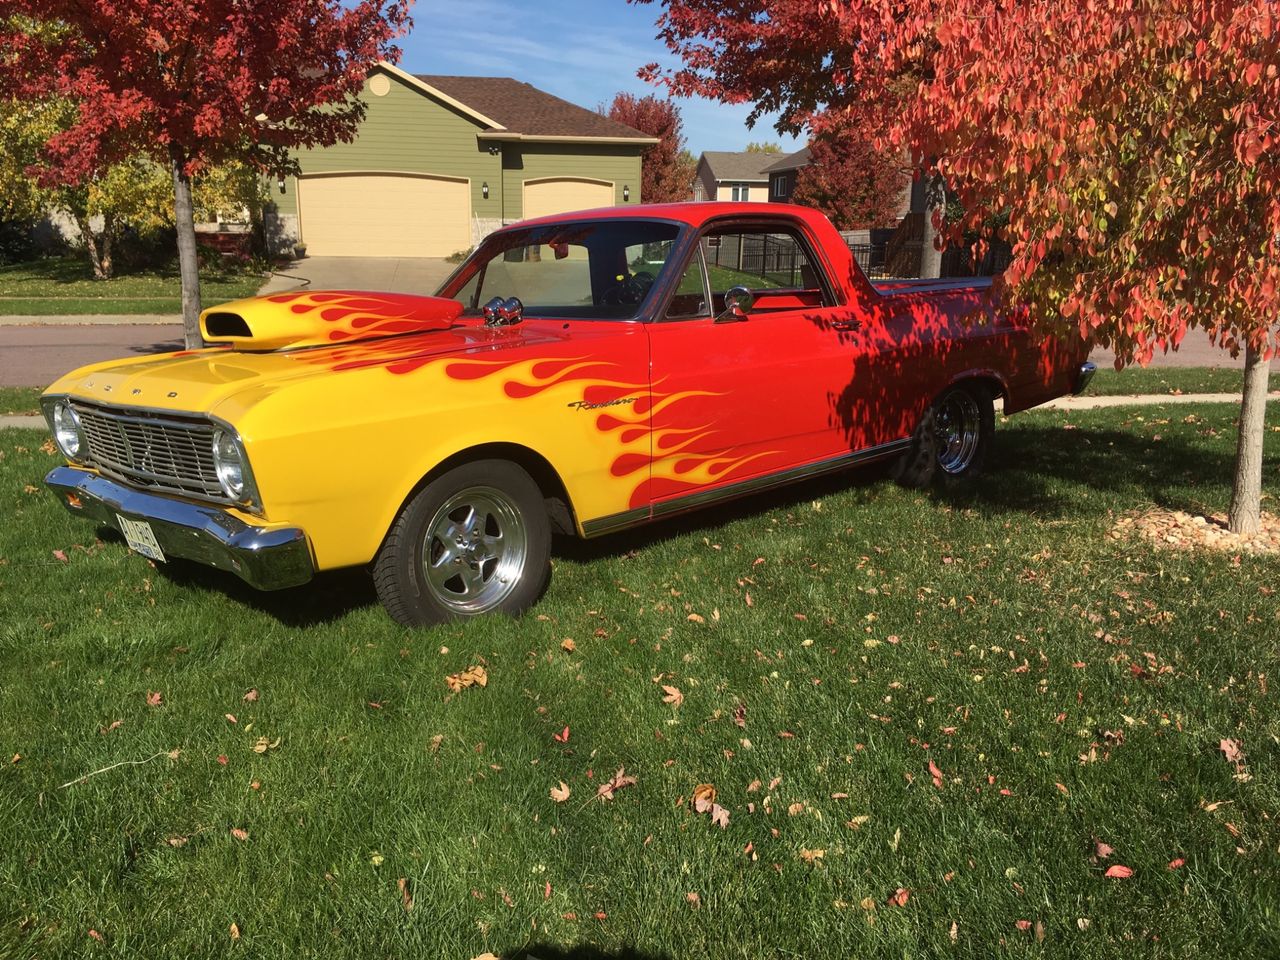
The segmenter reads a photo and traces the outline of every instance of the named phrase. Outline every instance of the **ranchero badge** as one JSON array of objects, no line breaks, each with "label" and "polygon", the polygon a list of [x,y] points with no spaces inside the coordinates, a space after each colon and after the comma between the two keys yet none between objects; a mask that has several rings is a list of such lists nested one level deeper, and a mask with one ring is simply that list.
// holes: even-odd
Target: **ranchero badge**
[{"label": "ranchero badge", "polygon": [[612,400],[593,403],[585,400],[575,401],[566,405],[570,408],[581,410],[592,410],[634,403],[637,398],[633,397],[626,397]]}]

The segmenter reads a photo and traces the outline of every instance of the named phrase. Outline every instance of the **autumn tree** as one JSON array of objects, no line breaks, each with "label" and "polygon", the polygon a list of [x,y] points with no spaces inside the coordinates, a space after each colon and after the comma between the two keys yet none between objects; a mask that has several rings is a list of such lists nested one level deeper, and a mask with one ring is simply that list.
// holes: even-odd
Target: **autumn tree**
[{"label": "autumn tree", "polygon": [[858,131],[847,128],[834,128],[810,142],[810,162],[797,170],[792,202],[818,208],[841,230],[891,226],[898,220],[903,194],[911,179],[904,157],[880,150]]},{"label": "autumn tree", "polygon": [[677,106],[674,102],[651,95],[640,98],[620,91],[608,107],[599,111],[610,118],[658,139],[657,143],[646,148],[641,159],[641,197],[647,203],[687,201],[696,165],[689,161],[682,129],[682,120]]},{"label": "autumn tree", "polygon": [[1194,328],[1246,359],[1230,527],[1246,534],[1259,528],[1265,392],[1280,303],[1280,30],[1272,0],[1034,0],[1000,7],[976,0],[843,0],[662,0],[659,32],[684,65],[666,74],[653,64],[644,73],[679,94],[753,103],[753,117],[779,110],[782,130],[822,132],[839,119],[883,147],[907,150],[924,174],[943,178],[965,214],[953,223],[934,222],[953,243],[966,233],[1008,240],[1014,258],[995,289],[1005,300],[1023,303],[1047,330],[1072,330],[1116,352],[1118,364],[1148,362],[1157,350],[1175,349]]},{"label": "autumn tree", "polygon": [[36,176],[42,185],[76,185],[119,160],[143,152],[167,171],[172,187],[182,287],[184,326],[188,346],[198,346],[199,279],[193,217],[192,176],[231,159],[244,160],[261,172],[277,175],[297,170],[292,150],[352,140],[365,109],[359,95],[368,71],[378,60],[399,57],[392,41],[408,27],[407,0],[272,0],[253,3],[213,0],[0,0],[0,94],[12,100],[65,98],[77,109],[73,123],[45,143]]}]

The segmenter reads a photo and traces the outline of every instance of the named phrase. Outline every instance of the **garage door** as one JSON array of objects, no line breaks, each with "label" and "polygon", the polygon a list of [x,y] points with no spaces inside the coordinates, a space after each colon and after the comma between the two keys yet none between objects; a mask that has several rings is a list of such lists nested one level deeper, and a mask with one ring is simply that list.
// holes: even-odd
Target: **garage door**
[{"label": "garage door", "polygon": [[386,174],[307,175],[299,179],[299,204],[301,233],[310,256],[421,257],[444,257],[471,247],[470,212],[470,188],[467,181],[426,176]]},{"label": "garage door", "polygon": [[615,205],[614,184],[607,182],[577,178],[556,178],[528,181],[524,185],[524,218],[528,219],[566,212]]}]

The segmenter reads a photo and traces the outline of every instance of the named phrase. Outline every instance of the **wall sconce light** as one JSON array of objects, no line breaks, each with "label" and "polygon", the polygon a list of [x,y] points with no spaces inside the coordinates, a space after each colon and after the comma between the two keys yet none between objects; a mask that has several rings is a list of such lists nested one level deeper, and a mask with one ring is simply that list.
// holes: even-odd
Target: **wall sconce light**
[{"label": "wall sconce light", "polygon": [[284,178],[280,177],[278,180],[278,188],[280,193],[283,194],[286,192],[286,183]]},{"label": "wall sconce light", "polygon": [[489,186],[487,182],[482,182],[482,195],[483,199],[488,200],[489,198]]},{"label": "wall sconce light", "polygon": [[623,198],[624,202],[629,202],[630,198],[630,192],[629,185],[624,185],[623,192]]}]

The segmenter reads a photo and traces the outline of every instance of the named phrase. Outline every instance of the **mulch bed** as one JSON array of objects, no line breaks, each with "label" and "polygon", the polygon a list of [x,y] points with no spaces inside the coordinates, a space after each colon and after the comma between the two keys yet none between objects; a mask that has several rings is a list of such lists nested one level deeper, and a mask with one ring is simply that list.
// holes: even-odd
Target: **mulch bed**
[{"label": "mulch bed", "polygon": [[1232,533],[1228,528],[1228,518],[1225,514],[1196,515],[1177,510],[1151,509],[1135,515],[1127,515],[1119,518],[1111,533],[1112,539],[1123,539],[1137,534],[1158,547],[1169,549],[1191,549],[1202,548],[1231,553],[1249,553],[1280,554],[1280,517],[1263,512],[1260,532],[1246,536]]}]

